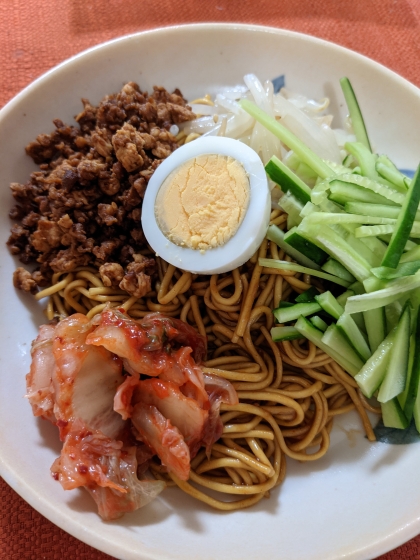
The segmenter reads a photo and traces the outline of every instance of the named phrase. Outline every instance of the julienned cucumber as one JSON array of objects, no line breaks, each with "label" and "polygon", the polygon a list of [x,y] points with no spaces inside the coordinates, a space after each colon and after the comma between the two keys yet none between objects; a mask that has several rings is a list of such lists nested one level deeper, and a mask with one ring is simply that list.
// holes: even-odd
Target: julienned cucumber
[{"label": "julienned cucumber", "polygon": [[396,226],[387,250],[381,264],[383,266],[393,268],[397,267],[404,250],[405,245],[409,237],[413,225],[420,200],[420,164],[409,188],[404,200],[401,211],[398,217]]},{"label": "julienned cucumber", "polygon": [[301,203],[305,204],[311,200],[311,189],[277,157],[274,155],[266,165],[265,169],[269,177],[280,187],[283,192],[291,192]]},{"label": "julienned cucumber", "polygon": [[[288,234],[270,229],[268,237],[276,242],[294,259],[300,258],[299,264],[270,259],[258,259],[264,273],[273,268],[324,278],[350,289],[335,298],[331,293],[316,294],[315,290],[309,290],[298,297],[295,304],[281,306],[273,312],[280,323],[298,320],[295,325],[274,327],[271,333],[275,341],[290,340],[301,335],[310,340],[335,360],[356,379],[367,398],[376,394],[382,406],[385,426],[405,428],[413,415],[420,432],[420,326],[415,324],[419,316],[420,298],[416,295],[420,288],[420,216],[420,165],[412,181],[405,177],[387,157],[372,153],[360,109],[349,81],[343,78],[342,85],[350,110],[357,141],[345,143],[344,148],[348,154],[343,165],[323,161],[280,123],[246,100],[240,102],[244,109],[292,150],[293,160],[289,167],[274,156],[267,165],[267,174],[279,184],[285,194],[279,205],[288,213]],[[305,167],[309,173],[296,175],[292,170]],[[310,190],[305,177],[316,186]],[[351,284],[355,277],[361,288]],[[323,319],[315,315],[321,309]]]},{"label": "julienned cucumber", "polygon": [[324,333],[316,328],[309,320],[302,316],[300,316],[294,327],[306,338],[330,356],[346,371],[353,376],[357,374],[360,368],[350,361],[347,360],[347,357],[341,354],[336,350],[325,344],[322,340]]},{"label": "julienned cucumber", "polygon": [[344,312],[344,308],[339,304],[337,300],[329,290],[319,295],[315,296],[315,299],[320,306],[330,315],[337,320]]},{"label": "julienned cucumber", "polygon": [[410,340],[410,353],[413,347],[413,358],[411,364],[411,370],[409,374],[408,384],[404,401],[403,402],[404,412],[408,420],[411,420],[414,411],[416,399],[419,393],[420,377],[420,314],[418,311],[417,313],[415,333]]},{"label": "julienned cucumber", "polygon": [[358,372],[363,366],[363,362],[350,344],[345,336],[341,332],[337,325],[331,324],[323,334],[322,341],[328,348],[338,353],[345,358],[345,360],[354,365]]},{"label": "julienned cucumber", "polygon": [[351,315],[344,313],[340,317],[337,322],[337,327],[342,334],[346,337],[348,341],[356,351],[359,356],[364,362],[369,359],[371,355],[371,351],[362,333],[355,322]]},{"label": "julienned cucumber", "polygon": [[382,418],[385,426],[391,428],[404,429],[408,427],[409,423],[396,397],[384,403],[381,404]]},{"label": "julienned cucumber", "polygon": [[381,343],[372,355],[366,362],[355,378],[363,394],[368,398],[372,397],[382,383],[386,373],[395,337],[395,329]]},{"label": "julienned cucumber", "polygon": [[301,315],[306,316],[311,315],[317,313],[321,310],[321,306],[316,302],[310,302],[308,303],[298,303],[290,307],[284,308],[280,307],[272,311],[278,323],[283,324],[298,319]]},{"label": "julienned cucumber", "polygon": [[342,181],[337,179],[332,181],[330,184],[330,192],[329,199],[344,206],[347,202],[360,202],[376,204],[396,206],[398,204],[393,201],[387,199],[379,194],[375,193],[360,186]]},{"label": "julienned cucumber", "polygon": [[320,268],[314,261],[308,258],[294,248],[284,240],[285,234],[280,228],[275,225],[270,225],[267,231],[267,238],[277,244],[286,254],[292,258],[298,263],[302,265],[312,269],[319,270]]},{"label": "julienned cucumber", "polygon": [[393,348],[384,379],[380,387],[378,395],[378,401],[382,403],[386,403],[404,391],[407,377],[407,371],[409,355],[410,334],[411,322],[411,313],[410,306],[406,305],[404,309],[399,322],[396,328]]},{"label": "julienned cucumber", "polygon": [[318,329],[323,332],[325,332],[328,327],[327,323],[320,317],[316,315],[310,318],[310,322]]},{"label": "julienned cucumber", "polygon": [[354,132],[357,140],[362,143],[371,151],[371,147],[366,128],[355,93],[348,78],[345,77],[339,80],[346,102],[349,112]]},{"label": "julienned cucumber", "polygon": [[328,273],[332,274],[350,282],[354,282],[356,280],[354,276],[342,265],[334,259],[330,258],[322,265],[321,269]]},{"label": "julienned cucumber", "polygon": [[284,237],[284,241],[292,247],[313,261],[320,266],[328,259],[328,254],[324,250],[320,248],[310,241],[303,235],[299,232],[295,226],[286,233]]},{"label": "julienned cucumber", "polygon": [[270,333],[272,338],[274,342],[286,341],[304,338],[301,333],[291,326],[280,326],[278,327],[273,327]]}]

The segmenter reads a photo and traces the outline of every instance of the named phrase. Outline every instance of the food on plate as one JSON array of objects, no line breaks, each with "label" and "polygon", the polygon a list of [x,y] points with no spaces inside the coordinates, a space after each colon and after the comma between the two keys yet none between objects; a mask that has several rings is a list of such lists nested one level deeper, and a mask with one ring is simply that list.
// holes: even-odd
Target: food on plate
[{"label": "food on plate", "polygon": [[204,375],[198,364],[205,355],[205,339],[184,322],[158,314],[149,314],[139,323],[117,310],[107,310],[90,320],[83,314],[74,314],[53,325],[43,325],[32,347],[32,366],[27,378],[28,398],[34,414],[51,421],[58,427],[63,446],[61,454],[50,470],[65,490],[84,486],[96,501],[100,515],[105,519],[113,519],[146,504],[166,487],[163,481],[138,478],[137,473],[147,468],[147,462],[155,453],[168,470],[183,480],[188,480],[191,460],[203,444],[208,448],[220,437],[223,427],[219,417],[220,403],[237,404],[237,395],[229,381],[216,379],[210,374]]},{"label": "food on plate", "polygon": [[[196,139],[173,152],[159,167],[151,178],[142,204],[142,224],[144,235],[151,248],[168,263],[190,272],[204,274],[218,274],[229,271],[244,264],[256,251],[265,237],[269,221],[271,199],[264,167],[258,153],[239,140],[225,137],[205,137]],[[189,171],[187,184],[180,196],[175,194],[180,192],[171,181],[177,173],[185,174],[191,163],[195,161],[194,172]]]},{"label": "food on plate", "polygon": [[249,205],[250,193],[249,179],[243,166],[233,157],[216,154],[204,154],[186,162],[173,171],[164,181],[158,191],[155,202],[155,213],[157,222],[161,230],[168,239],[177,245],[203,250],[223,246],[235,234],[243,220]]},{"label": "food on plate", "polygon": [[[67,488],[86,486],[98,504],[99,513],[107,520],[146,504],[169,484],[220,510],[234,510],[254,505],[285,479],[287,458],[312,462],[327,453],[334,416],[356,409],[370,441],[375,439],[369,414],[381,414],[386,425],[405,428],[413,416],[420,428],[418,301],[420,259],[416,239],[420,183],[419,174],[411,181],[384,156],[373,154],[354,91],[345,79],[342,84],[352,119],[345,130],[332,129],[327,100],[314,101],[287,91],[275,92],[271,82],[261,84],[255,75],[246,75],[245,86],[221,89],[213,101],[208,95],[187,105],[178,89],[172,95],[157,87],[150,98],[132,83],[94,108],[86,101],[78,129],[62,125],[52,136],[40,136],[28,153],[42,154],[40,169],[26,186],[12,184],[12,190],[20,205],[10,215],[21,221],[12,231],[9,247],[27,264],[36,259],[40,266],[33,273],[18,268],[14,285],[48,300],[46,315],[52,323],[42,326],[32,348],[32,365],[26,381],[33,413],[57,424],[64,447],[51,472]],[[194,238],[204,223],[169,240],[174,201],[186,184],[185,176],[176,181],[175,197],[168,196],[166,180],[207,163],[226,170],[229,156],[242,165],[249,178],[249,200],[238,198],[231,213],[244,218],[217,246]],[[202,201],[200,172],[186,200],[207,217],[215,202],[214,196]],[[101,187],[103,178],[88,165],[111,174],[121,172],[111,194]],[[146,143],[158,127],[155,137],[166,143],[166,151]],[[100,136],[111,148],[105,154]],[[89,166],[89,178],[81,173]],[[69,231],[62,231],[69,218]]]},{"label": "food on plate", "polygon": [[[150,276],[155,270],[155,261],[143,258],[139,251],[145,247],[143,232],[140,226],[141,202],[150,177],[161,161],[179,145],[171,130],[176,133],[178,124],[195,116],[178,90],[170,93],[163,88],[155,87],[151,95],[141,91],[137,84],[130,82],[119,93],[106,96],[97,107],[84,100],[84,110],[76,116],[77,126],[66,125],[58,119],[54,121],[56,130],[50,134],[41,134],[25,149],[39,167],[26,184],[12,183],[11,188],[16,204],[10,213],[11,219],[19,221],[12,228],[8,244],[11,252],[25,265],[36,264],[32,273],[20,266],[15,273],[14,282],[16,287],[35,293],[39,288],[55,283],[54,275],[63,275],[79,267],[93,266],[102,269],[103,284],[139,297],[150,291]],[[77,311],[85,312],[82,303]]]}]

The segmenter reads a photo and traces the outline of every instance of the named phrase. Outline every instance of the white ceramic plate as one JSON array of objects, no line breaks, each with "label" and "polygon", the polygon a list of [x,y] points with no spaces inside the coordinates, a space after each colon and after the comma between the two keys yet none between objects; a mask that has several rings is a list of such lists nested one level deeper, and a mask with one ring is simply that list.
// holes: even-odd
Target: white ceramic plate
[{"label": "white ceramic plate", "polygon": [[372,140],[378,151],[388,153],[401,168],[416,168],[420,154],[420,140],[417,118],[420,113],[420,91],[392,72],[359,55],[321,40],[291,32],[253,26],[205,24],[156,30],[119,39],[87,51],[54,69],[28,87],[0,112],[0,240],[0,310],[0,474],[21,496],[51,521],[81,540],[121,559],[176,560],[247,560],[280,558],[290,560],[369,559],[393,548],[420,533],[420,445],[396,446],[367,443],[356,416],[341,417],[335,424],[331,447],[326,457],[314,464],[298,464],[289,460],[287,480],[271,497],[251,509],[235,513],[217,513],[176,490],[169,490],[147,507],[116,522],[103,523],[96,514],[93,502],[83,491],[64,492],[50,476],[49,469],[60,449],[55,427],[33,418],[29,404],[23,398],[25,391],[24,377],[30,364],[29,348],[42,317],[39,308],[24,294],[17,293],[12,286],[11,278],[15,263],[4,245],[10,225],[7,214],[12,201],[7,185],[12,181],[25,182],[30,172],[36,167],[24,151],[24,146],[38,134],[52,129],[51,120],[57,117],[69,122],[81,109],[80,97],[87,97],[95,104],[106,94],[119,90],[125,81],[135,80],[146,90],[158,83],[168,88],[180,87],[187,98],[217,91],[218,86],[240,83],[244,74],[254,71],[262,80],[285,74],[287,88],[316,97],[329,96],[339,123],[346,113],[337,80],[345,74],[352,80],[364,112]]}]

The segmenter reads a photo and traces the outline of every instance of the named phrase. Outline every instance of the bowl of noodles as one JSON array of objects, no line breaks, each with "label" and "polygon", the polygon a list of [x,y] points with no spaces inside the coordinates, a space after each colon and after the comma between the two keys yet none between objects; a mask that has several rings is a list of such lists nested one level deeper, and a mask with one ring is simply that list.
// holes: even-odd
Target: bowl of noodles
[{"label": "bowl of noodles", "polygon": [[[227,108],[249,89],[264,87],[284,91],[287,99],[336,132],[337,145],[346,134],[346,110],[338,83],[343,74],[348,75],[358,93],[376,150],[389,155],[401,170],[416,168],[420,144],[413,116],[420,111],[420,91],[389,70],[357,54],[317,39],[276,29],[230,24],[203,24],[162,29],[121,38],[78,55],[44,75],[11,101],[0,113],[2,240],[0,421],[0,471],[5,480],[39,512],[77,538],[120,559],[271,558],[305,559],[372,558],[417,535],[420,527],[420,483],[416,473],[420,452],[419,443],[395,445],[375,441],[376,408],[362,399],[341,368],[313,345],[291,340],[278,346],[271,340],[272,310],[285,300],[310,288],[312,280],[304,275],[284,274],[259,266],[258,258],[280,258],[277,246],[264,240],[253,257],[229,272],[210,276],[189,273],[155,255],[139,229],[141,203],[147,183],[162,159],[204,134],[240,137],[249,131],[245,122],[216,117],[215,100]],[[25,398],[25,377],[31,365],[31,344],[41,324],[79,312],[98,329],[98,315],[112,312],[114,308],[143,325],[150,313],[163,313],[171,320],[184,322],[207,341],[207,355],[196,359],[205,377],[219,376],[238,393],[238,402],[226,400],[219,409],[224,433],[211,449],[195,451],[188,480],[169,474],[158,460],[148,463],[150,475],[167,487],[148,505],[111,522],[102,521],[86,491],[64,492],[48,471],[62,449],[53,424],[34,417]],[[83,182],[85,199],[74,202],[71,219],[90,228],[90,246],[85,234],[62,219],[54,226],[74,240],[57,248],[51,230],[41,238],[33,235],[30,213],[54,187],[56,209],[71,200],[76,167]],[[106,129],[138,143],[153,142],[141,174],[121,157],[122,170],[111,157],[120,148],[98,132]],[[25,221],[8,245],[31,272],[21,274],[14,284],[32,294],[15,289],[11,280],[18,263],[5,246],[12,225],[8,216],[13,203],[8,184],[26,214],[11,216]],[[133,102],[148,91],[162,112],[159,118],[136,112]],[[287,217],[273,198],[270,223],[285,228]],[[253,148],[263,157],[281,147],[254,138]],[[44,255],[36,272],[30,262],[34,255]],[[79,159],[93,147],[97,156]],[[126,181],[123,195],[113,186]],[[77,258],[67,251],[78,242]],[[160,128],[143,125],[158,120]],[[56,131],[48,137],[54,118]],[[197,113],[202,115],[199,126],[194,120]],[[121,240],[110,247],[110,238]],[[136,129],[145,135],[134,138]],[[127,211],[121,218],[119,205]]]}]

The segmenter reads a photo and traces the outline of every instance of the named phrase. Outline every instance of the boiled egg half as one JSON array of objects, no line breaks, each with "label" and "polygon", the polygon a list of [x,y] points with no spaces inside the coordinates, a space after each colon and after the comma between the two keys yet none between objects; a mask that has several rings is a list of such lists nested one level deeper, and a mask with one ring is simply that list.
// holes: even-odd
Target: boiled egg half
[{"label": "boiled egg half", "polygon": [[185,271],[201,274],[217,274],[229,271],[242,265],[255,253],[265,236],[268,227],[271,208],[270,190],[262,161],[256,152],[238,140],[222,137],[206,137],[197,139],[179,148],[161,163],[148,182],[142,209],[142,227],[148,243],[158,255],[171,264]]}]

